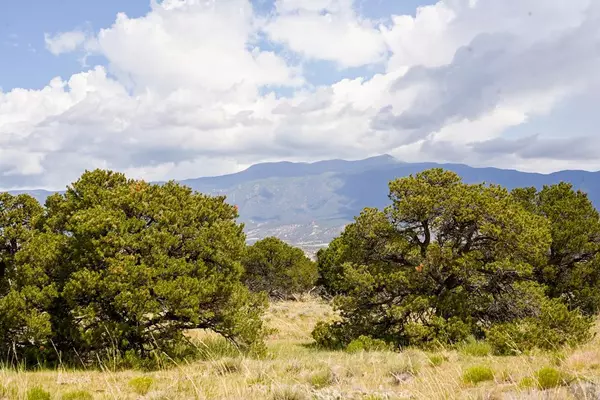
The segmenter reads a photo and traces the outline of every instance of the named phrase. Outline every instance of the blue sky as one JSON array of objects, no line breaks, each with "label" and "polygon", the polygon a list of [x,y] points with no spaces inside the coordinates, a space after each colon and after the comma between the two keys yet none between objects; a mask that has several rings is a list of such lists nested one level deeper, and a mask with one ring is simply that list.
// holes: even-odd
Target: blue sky
[{"label": "blue sky", "polygon": [[[0,6],[0,47],[2,54],[0,58],[0,88],[6,91],[15,88],[42,88],[54,77],[59,76],[66,78],[82,70],[80,57],[76,54],[63,55],[57,58],[45,49],[44,35],[76,29],[89,30],[96,30],[110,26],[118,13],[122,12],[133,18],[145,15],[150,9],[149,0],[62,0],[58,1],[36,0],[21,0]],[[385,19],[394,14],[414,14],[419,6],[434,4],[435,0],[364,0],[356,6],[368,17],[376,19]],[[315,62],[308,74],[315,83],[329,82],[341,76],[357,76],[371,73],[375,69],[361,69],[357,71],[339,71],[328,62]],[[256,11],[266,13],[272,12],[273,0],[254,0]],[[88,64],[107,64],[101,56],[88,60]]]},{"label": "blue sky", "polygon": [[[81,63],[76,55],[56,57],[45,49],[44,34],[67,31],[77,28],[86,29],[98,29],[109,26],[113,23],[118,12],[123,12],[133,17],[143,16],[149,9],[149,2],[145,0],[105,0],[99,1],[63,0],[57,1],[35,0],[20,0],[16,2],[8,2],[0,7],[0,48],[2,52],[0,59],[0,85],[5,91],[16,87],[31,88],[42,88],[55,76],[68,77],[81,70]],[[97,62],[103,62],[98,58]]]},{"label": "blue sky", "polygon": [[109,168],[149,180],[179,179],[233,172],[264,161],[310,161],[332,158],[356,159],[386,153],[408,162],[435,161],[546,172],[562,169],[600,170],[600,114],[596,111],[600,90],[600,2],[596,0],[325,0],[164,0],[152,3],[148,0],[23,0],[0,4],[0,188],[34,187],[61,188],[86,169]]}]

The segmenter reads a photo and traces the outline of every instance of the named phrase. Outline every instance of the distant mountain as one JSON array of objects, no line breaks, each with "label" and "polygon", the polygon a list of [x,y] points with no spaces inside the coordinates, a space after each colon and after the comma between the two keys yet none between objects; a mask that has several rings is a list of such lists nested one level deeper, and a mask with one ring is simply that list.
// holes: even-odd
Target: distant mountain
[{"label": "distant mountain", "polygon": [[[356,161],[332,160],[313,163],[299,163],[283,162],[258,164],[238,173],[221,176],[186,180],[181,181],[195,190],[216,195],[226,195],[229,202],[238,206],[242,222],[246,223],[246,230],[249,242],[272,234],[299,246],[311,253],[325,245],[334,237],[365,207],[383,207],[389,204],[387,184],[390,180],[416,173],[430,168],[441,167],[456,172],[468,183],[484,182],[498,184],[509,188],[533,186],[537,188],[547,185],[565,181],[586,192],[596,207],[600,207],[600,172],[574,171],[563,171],[551,174],[538,174],[492,168],[475,168],[459,164],[413,163],[403,163],[387,155]],[[41,191],[20,191],[30,193],[42,201],[51,192]]]}]

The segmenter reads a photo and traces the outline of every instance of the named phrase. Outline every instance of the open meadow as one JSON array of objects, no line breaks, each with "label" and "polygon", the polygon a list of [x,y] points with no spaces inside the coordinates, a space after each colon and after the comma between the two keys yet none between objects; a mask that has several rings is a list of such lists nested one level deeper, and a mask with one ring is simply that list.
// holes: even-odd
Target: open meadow
[{"label": "open meadow", "polygon": [[484,344],[476,343],[457,349],[426,352],[409,348],[402,352],[368,352],[326,351],[313,348],[310,333],[317,320],[333,317],[332,308],[325,302],[312,297],[298,301],[274,302],[265,317],[269,327],[273,329],[268,339],[268,356],[263,359],[253,359],[238,354],[221,339],[201,332],[190,333],[199,346],[206,348],[204,360],[177,365],[173,364],[152,372],[137,370],[113,371],[108,364],[105,370],[67,370],[17,371],[9,369],[0,370],[0,398],[37,400],[50,399],[262,399],[285,400],[316,399],[527,399],[597,399],[596,384],[600,386],[600,342],[597,337],[591,342],[578,348],[522,356],[500,357],[490,355],[490,349]]}]

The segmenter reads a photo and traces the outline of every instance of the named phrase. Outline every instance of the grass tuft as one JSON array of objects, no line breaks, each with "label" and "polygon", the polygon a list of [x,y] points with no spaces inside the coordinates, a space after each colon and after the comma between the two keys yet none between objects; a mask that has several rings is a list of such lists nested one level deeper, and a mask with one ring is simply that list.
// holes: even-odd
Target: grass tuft
[{"label": "grass tuft", "polygon": [[485,342],[479,341],[473,341],[464,344],[460,348],[461,353],[469,356],[480,357],[486,357],[492,355],[493,350],[491,345]]},{"label": "grass tuft", "polygon": [[309,382],[313,388],[319,389],[327,387],[332,385],[337,381],[335,374],[330,368],[326,368],[321,370],[310,375]]},{"label": "grass tuft", "polygon": [[47,391],[40,387],[34,387],[30,389],[29,389],[26,394],[26,400],[50,400],[51,398],[51,394]]},{"label": "grass tuft", "polygon": [[93,395],[90,393],[86,391],[82,390],[78,391],[73,391],[65,393],[62,395],[61,400],[93,400]]},{"label": "grass tuft", "polygon": [[555,368],[551,367],[545,367],[535,372],[535,376],[538,384],[539,389],[550,389],[564,385],[567,381],[567,376]]},{"label": "grass tuft", "polygon": [[147,394],[154,383],[154,379],[149,376],[142,376],[131,379],[128,383],[131,389],[136,393],[143,396]]},{"label": "grass tuft", "polygon": [[463,376],[463,381],[467,383],[473,384],[477,384],[481,382],[494,380],[494,372],[489,366],[475,366],[471,367],[464,371]]}]

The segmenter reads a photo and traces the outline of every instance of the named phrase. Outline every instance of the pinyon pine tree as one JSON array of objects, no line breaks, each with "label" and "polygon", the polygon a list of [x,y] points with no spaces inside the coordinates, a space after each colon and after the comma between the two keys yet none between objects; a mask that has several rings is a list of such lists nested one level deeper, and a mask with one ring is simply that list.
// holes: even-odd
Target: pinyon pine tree
[{"label": "pinyon pine tree", "polygon": [[[505,189],[495,186],[465,184],[455,173],[435,168],[415,175],[390,182],[391,206],[384,210],[365,209],[328,248],[319,254],[320,279],[329,292],[336,294],[335,303],[342,320],[329,324],[321,323],[315,329],[312,336],[323,346],[342,347],[362,335],[384,340],[397,346],[417,345],[426,346],[435,343],[457,343],[471,336],[483,338],[490,329],[500,325],[521,330],[532,326],[531,321],[548,322],[554,319],[539,317],[554,310],[541,285],[534,280],[534,271],[543,265],[552,240],[549,222],[544,217],[528,211]],[[566,311],[558,325],[552,327],[560,340],[572,342],[586,339],[590,323],[575,312]],[[531,335],[524,333],[522,342],[532,343]],[[529,325],[506,326],[521,321]],[[503,332],[495,332],[497,338]]]},{"label": "pinyon pine tree", "polygon": [[[11,272],[1,277],[0,307],[20,307],[29,311],[19,318],[0,312],[0,335],[5,339],[0,345],[4,353],[35,354],[35,358],[50,359],[55,353],[91,361],[108,353],[146,358],[157,350],[177,357],[189,349],[184,334],[186,330],[199,328],[212,330],[246,348],[260,346],[262,331],[261,315],[266,305],[265,297],[250,293],[241,281],[243,271],[241,259],[245,244],[242,226],[236,223],[237,211],[221,197],[209,197],[172,182],[160,186],[127,179],[122,174],[98,170],[87,172],[64,193],[48,197],[43,217],[35,230],[23,222],[33,219],[25,214],[22,218],[25,233],[15,239],[22,242],[15,254],[13,248],[0,247],[2,260],[7,260]],[[0,233],[6,235],[10,226],[3,217],[0,221]],[[31,205],[30,215],[36,216],[41,212]]]}]

